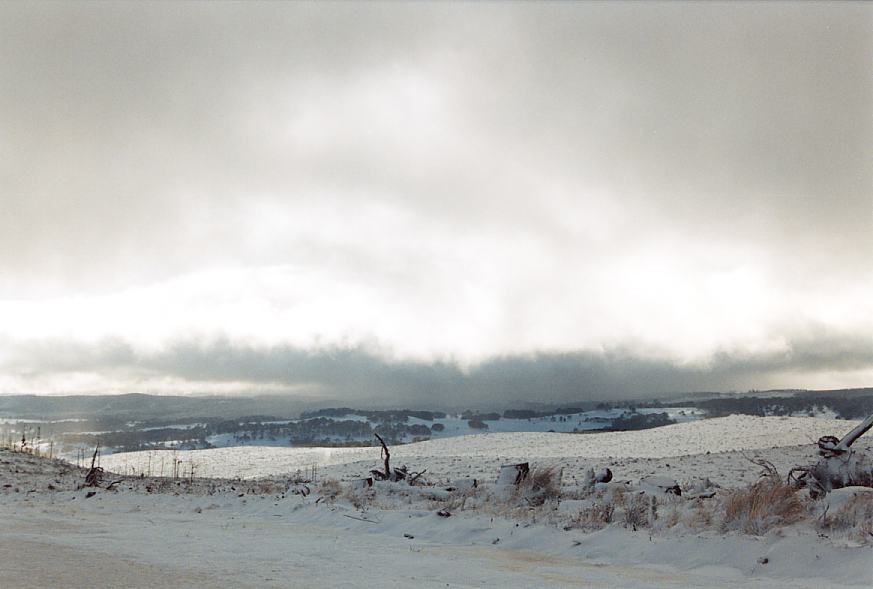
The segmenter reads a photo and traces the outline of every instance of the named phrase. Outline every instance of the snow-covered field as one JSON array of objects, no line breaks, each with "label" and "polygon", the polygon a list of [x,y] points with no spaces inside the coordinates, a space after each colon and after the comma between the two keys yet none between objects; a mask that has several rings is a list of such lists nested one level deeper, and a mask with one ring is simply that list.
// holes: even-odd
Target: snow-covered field
[{"label": "snow-covered field", "polygon": [[[664,407],[660,408],[639,408],[632,411],[625,408],[598,409],[579,413],[549,415],[526,418],[483,419],[484,429],[478,429],[470,425],[470,420],[459,415],[448,415],[427,420],[412,416],[402,421],[403,425],[424,427],[426,433],[420,436],[436,440],[451,437],[480,434],[486,431],[491,433],[540,432],[583,432],[606,429],[612,426],[616,419],[665,413],[670,420],[680,423],[706,418],[706,411],[692,407]],[[281,447],[296,446],[295,440],[288,433],[267,432],[265,436],[244,428],[235,432],[209,435],[205,440],[216,448],[243,446],[270,446]],[[379,419],[353,413],[322,417],[336,422],[353,421],[369,424],[376,431],[383,425]],[[371,441],[372,434],[362,435],[324,435],[318,439],[337,443]],[[313,418],[257,422],[252,426],[281,425],[310,422]],[[407,433],[397,435],[406,442],[410,442],[417,436]],[[190,424],[189,429],[203,424]]]},{"label": "snow-covered field", "polygon": [[[626,514],[596,528],[575,525],[594,499],[578,497],[587,468],[611,467],[618,481],[635,481],[654,473],[687,483],[708,478],[726,487],[756,481],[760,469],[746,458],[770,459],[781,470],[815,460],[813,440],[824,434],[842,435],[855,423],[804,418],[760,418],[732,416],[637,432],[586,434],[507,433],[445,439],[392,448],[392,463],[427,470],[428,486],[410,487],[401,483],[377,483],[373,489],[358,490],[330,478],[353,480],[380,466],[378,448],[326,449],[245,448],[179,452],[177,459],[195,461],[197,475],[273,478],[174,480],[106,475],[106,481],[121,480],[112,490],[80,488],[84,471],[60,463],[0,450],[0,515],[4,523],[0,537],[0,587],[356,587],[367,586],[406,587],[868,587],[873,586],[873,547],[871,543],[818,527],[812,515],[758,535],[705,521],[707,513],[718,521],[719,499],[658,498],[658,524],[630,525]],[[494,484],[499,464],[522,459],[537,465],[563,465],[563,501],[539,506],[502,499]],[[149,452],[106,456],[102,465],[111,470],[142,469]],[[445,480],[468,476],[486,481],[485,487],[463,496],[445,491]],[[319,481],[304,487],[288,483],[288,475],[316,464]],[[616,494],[623,482],[598,486],[597,498]],[[637,496],[649,510],[651,495],[634,495],[624,503],[625,514]],[[810,514],[821,514],[825,504],[805,502]],[[860,439],[856,447],[873,449],[873,439]],[[439,508],[452,512],[449,518],[436,514]]]},{"label": "snow-covered field", "polygon": [[[695,421],[642,431],[571,434],[537,432],[493,433],[448,438],[398,446],[391,449],[394,464],[407,464],[415,472],[427,468],[432,477],[449,478],[464,476],[479,478],[495,477],[500,464],[526,461],[560,466],[565,469],[565,477],[578,477],[588,468],[611,467],[618,477],[640,477],[655,469],[669,468],[677,478],[698,476],[716,479],[739,476],[751,481],[758,473],[739,453],[753,454],[758,450],[785,446],[784,451],[772,453],[776,466],[795,465],[814,458],[815,440],[824,435],[842,435],[854,426],[856,422],[799,417],[756,417],[735,415],[730,417]],[[192,461],[198,476],[233,478],[285,475],[317,467],[322,475],[345,480],[359,478],[380,465],[379,447],[343,448],[232,447],[215,449],[171,452],[157,451],[121,453],[103,457],[101,466],[122,473],[139,474],[151,469],[151,474],[168,473],[172,459],[182,460],[183,472],[189,471]]]}]

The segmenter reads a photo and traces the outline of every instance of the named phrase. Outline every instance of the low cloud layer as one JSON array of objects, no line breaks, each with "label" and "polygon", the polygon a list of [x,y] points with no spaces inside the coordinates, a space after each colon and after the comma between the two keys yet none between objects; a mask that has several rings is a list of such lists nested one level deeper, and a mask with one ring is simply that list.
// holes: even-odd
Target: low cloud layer
[{"label": "low cloud layer", "polygon": [[88,346],[49,341],[18,347],[18,357],[9,358],[0,368],[7,376],[4,385],[14,391],[16,382],[67,383],[66,393],[90,392],[75,386],[93,379],[119,383],[121,392],[133,389],[141,392],[224,393],[291,393],[310,401],[354,405],[408,405],[439,407],[471,407],[502,406],[530,402],[570,403],[580,401],[667,396],[688,392],[826,386],[816,375],[841,374],[844,386],[860,386],[873,378],[873,337],[855,338],[833,333],[809,333],[787,343],[785,351],[753,355],[723,350],[704,365],[679,365],[663,359],[648,358],[620,349],[602,352],[546,353],[498,357],[467,368],[448,362],[426,363],[406,361],[388,361],[361,348],[334,348],[316,352],[290,347],[257,348],[237,346],[225,341],[202,344],[186,342],[157,353],[138,353],[129,344],[116,340]]},{"label": "low cloud layer", "polygon": [[[343,396],[438,392],[450,398],[584,393],[622,395],[680,389],[847,385],[873,370],[866,337],[873,332],[873,112],[873,9],[868,3],[430,3],[5,3],[0,6],[0,359],[5,392],[166,390],[280,388],[293,392],[332,390]],[[43,342],[62,342],[55,357],[37,352]]]}]

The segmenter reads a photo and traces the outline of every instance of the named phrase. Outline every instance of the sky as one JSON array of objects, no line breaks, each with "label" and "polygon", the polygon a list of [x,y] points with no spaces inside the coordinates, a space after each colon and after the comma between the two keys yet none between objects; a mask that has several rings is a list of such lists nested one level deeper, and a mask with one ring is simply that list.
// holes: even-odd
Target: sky
[{"label": "sky", "polygon": [[640,397],[690,391],[873,386],[873,6],[867,3],[230,3],[0,3],[0,393],[284,393],[302,398],[422,403],[555,401]]}]

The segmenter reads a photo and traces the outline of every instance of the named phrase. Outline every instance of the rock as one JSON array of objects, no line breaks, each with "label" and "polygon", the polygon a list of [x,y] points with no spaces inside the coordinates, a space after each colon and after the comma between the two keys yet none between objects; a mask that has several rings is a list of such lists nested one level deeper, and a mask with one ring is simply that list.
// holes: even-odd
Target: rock
[{"label": "rock", "polygon": [[609,483],[613,478],[613,473],[609,468],[605,468],[597,473],[594,478],[595,483]]}]

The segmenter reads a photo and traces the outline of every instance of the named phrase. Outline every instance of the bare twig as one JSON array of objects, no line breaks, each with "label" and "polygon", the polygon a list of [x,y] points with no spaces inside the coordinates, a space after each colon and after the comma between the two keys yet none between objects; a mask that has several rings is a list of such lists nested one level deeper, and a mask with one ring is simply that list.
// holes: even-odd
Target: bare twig
[{"label": "bare twig", "polygon": [[745,459],[762,468],[763,469],[759,476],[764,477],[772,477],[779,478],[778,471],[773,463],[764,459],[754,459],[742,454]]},{"label": "bare twig", "polygon": [[346,517],[352,519],[369,523],[373,523],[376,524],[381,522],[354,516],[347,514],[343,514],[345,518]]},{"label": "bare twig", "polygon": [[423,471],[416,473],[411,477],[410,476],[409,481],[408,481],[410,485],[414,483],[420,476],[427,472],[427,469],[424,469]]}]

